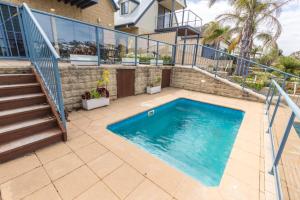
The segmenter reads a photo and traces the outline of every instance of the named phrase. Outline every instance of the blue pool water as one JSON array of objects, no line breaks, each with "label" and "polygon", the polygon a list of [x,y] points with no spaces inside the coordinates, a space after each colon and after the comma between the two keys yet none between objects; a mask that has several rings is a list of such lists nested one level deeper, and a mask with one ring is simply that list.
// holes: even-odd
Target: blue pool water
[{"label": "blue pool water", "polygon": [[144,149],[154,155],[199,181],[208,186],[215,186],[219,185],[221,179],[235,139],[242,120],[244,113],[240,111],[187,99],[181,98],[153,109],[155,114],[149,116],[148,111],[108,126],[108,129],[117,134],[126,138]]}]

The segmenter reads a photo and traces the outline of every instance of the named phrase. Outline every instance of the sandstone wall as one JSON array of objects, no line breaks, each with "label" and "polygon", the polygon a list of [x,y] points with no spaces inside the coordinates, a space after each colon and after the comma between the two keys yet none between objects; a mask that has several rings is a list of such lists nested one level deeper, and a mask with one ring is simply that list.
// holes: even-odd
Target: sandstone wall
[{"label": "sandstone wall", "polygon": [[200,72],[190,68],[183,68],[175,67],[172,69],[171,82],[171,87],[180,88],[194,91],[206,93],[223,96],[243,99],[255,101],[259,101],[259,99],[255,96],[251,95],[248,93],[238,89],[232,86],[214,78],[204,74]]}]

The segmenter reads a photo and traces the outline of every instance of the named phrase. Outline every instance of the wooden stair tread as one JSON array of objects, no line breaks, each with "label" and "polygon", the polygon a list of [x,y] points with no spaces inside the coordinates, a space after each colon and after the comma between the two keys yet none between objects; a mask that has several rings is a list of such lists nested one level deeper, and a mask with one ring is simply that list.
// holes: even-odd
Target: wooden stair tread
[{"label": "wooden stair tread", "polygon": [[34,76],[34,74],[32,73],[26,73],[22,74],[0,74],[0,77],[4,77],[13,76],[11,77],[18,76]]},{"label": "wooden stair tread", "polygon": [[0,111],[0,117],[5,117],[3,116],[18,114],[31,111],[45,109],[47,109],[51,107],[47,104],[39,104],[37,105],[29,106],[13,109],[8,110]]},{"label": "wooden stair tread", "polygon": [[41,84],[37,83],[23,83],[21,84],[14,84],[4,85],[0,85],[0,89],[7,89],[14,88],[27,87],[38,86]]},{"label": "wooden stair tread", "polygon": [[0,134],[4,134],[3,133],[12,131],[28,127],[38,124],[47,122],[56,120],[55,119],[55,118],[51,116],[52,117],[46,117],[40,118],[29,120],[22,122],[11,124],[4,126],[0,127]]},{"label": "wooden stair tread", "polygon": [[0,145],[0,154],[3,153],[14,150],[27,145],[31,145],[37,142],[44,140],[46,140],[52,137],[58,136],[62,134],[61,130],[58,128],[52,128],[42,132],[32,135],[22,138]]},{"label": "wooden stair tread", "polygon": [[4,97],[0,97],[0,102],[10,101],[22,99],[27,99],[27,98],[31,99],[29,98],[40,97],[45,96],[45,94],[41,93],[32,93],[34,94],[29,94],[17,95]]}]

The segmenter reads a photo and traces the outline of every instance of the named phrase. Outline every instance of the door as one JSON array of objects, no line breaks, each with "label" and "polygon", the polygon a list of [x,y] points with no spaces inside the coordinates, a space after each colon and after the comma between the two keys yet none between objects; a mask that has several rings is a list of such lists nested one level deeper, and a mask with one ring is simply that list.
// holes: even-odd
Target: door
[{"label": "door", "polygon": [[163,69],[162,72],[162,88],[168,87],[170,86],[171,74],[171,69]]},{"label": "door", "polygon": [[130,96],[134,95],[135,85],[135,70],[133,69],[117,69],[117,98],[121,98],[123,97]]}]

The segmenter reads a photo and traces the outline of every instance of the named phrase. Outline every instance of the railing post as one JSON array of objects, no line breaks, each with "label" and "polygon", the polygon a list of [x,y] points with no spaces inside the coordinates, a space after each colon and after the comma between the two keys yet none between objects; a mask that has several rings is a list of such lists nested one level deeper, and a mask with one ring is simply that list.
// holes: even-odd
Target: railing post
[{"label": "railing post", "polygon": [[295,119],[295,114],[293,111],[289,119],[288,124],[286,128],[283,136],[280,143],[279,148],[276,155],[273,163],[272,168],[270,173],[273,174],[274,174],[274,168],[278,166],[279,161],[281,157],[287,140],[292,127]]},{"label": "railing post", "polygon": [[183,11],[182,18],[182,25],[183,27],[184,20],[185,10],[183,9],[182,13]]},{"label": "railing post", "polygon": [[137,47],[138,45],[137,44],[138,40],[136,35],[135,38],[135,63],[134,63],[136,67],[137,65]]},{"label": "railing post", "polygon": [[193,59],[192,66],[193,68],[196,64],[196,60],[198,48],[198,46],[196,43],[194,46]]},{"label": "railing post", "polygon": [[269,110],[272,103],[274,94],[276,89],[275,85],[274,88],[273,87],[272,92],[269,102],[267,102],[267,106],[266,113],[267,114]]},{"label": "railing post", "polygon": [[176,57],[177,45],[172,45],[172,52],[173,58],[172,63],[174,67],[176,63]]},{"label": "railing post", "polygon": [[269,124],[269,128],[271,128],[275,119],[276,114],[279,106],[280,104],[281,98],[281,94],[279,94],[276,104],[276,105],[273,112],[271,120]]},{"label": "railing post", "polygon": [[100,51],[99,36],[99,32],[98,27],[94,27],[96,28],[96,47],[98,59],[98,66],[102,65],[101,64],[101,59],[100,54],[101,56]]},{"label": "railing post", "polygon": [[[219,62],[219,53],[217,50],[215,54],[214,62],[216,62],[215,69],[215,73],[214,74],[216,78],[217,75],[218,68]],[[217,62],[216,60],[217,58]]]},{"label": "railing post", "polygon": [[159,52],[159,41],[157,41],[156,55],[156,66],[158,66],[158,62]]}]

